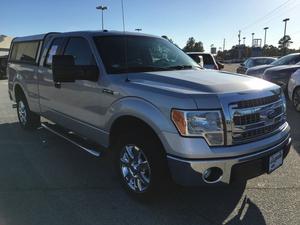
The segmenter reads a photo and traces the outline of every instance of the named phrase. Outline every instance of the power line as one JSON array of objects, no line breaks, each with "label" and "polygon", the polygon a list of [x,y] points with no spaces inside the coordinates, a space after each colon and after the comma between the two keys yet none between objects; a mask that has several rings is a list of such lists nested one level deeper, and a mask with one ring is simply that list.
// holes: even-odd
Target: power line
[{"label": "power line", "polygon": [[261,21],[262,21],[266,18],[271,15],[275,12],[280,9],[284,6],[289,2],[292,0],[288,0],[286,1],[274,9],[269,12],[263,16],[256,20],[252,23],[242,28],[242,30],[244,30],[248,29],[254,25],[260,22]]}]

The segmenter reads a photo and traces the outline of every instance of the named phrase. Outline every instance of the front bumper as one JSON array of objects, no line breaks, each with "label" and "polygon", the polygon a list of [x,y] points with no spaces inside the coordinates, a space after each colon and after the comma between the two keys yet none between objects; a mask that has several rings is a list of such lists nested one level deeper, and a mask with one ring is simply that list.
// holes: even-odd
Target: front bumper
[{"label": "front bumper", "polygon": [[291,144],[291,138],[289,134],[285,139],[278,144],[274,146],[258,152],[236,157],[228,158],[198,160],[184,159],[176,157],[169,155],[167,157],[170,170],[173,180],[177,183],[181,185],[187,186],[204,185],[208,185],[208,183],[204,181],[203,176],[204,172],[209,168],[218,168],[222,170],[222,176],[212,185],[229,184],[232,180],[249,179],[255,177],[267,172],[267,164],[269,156],[283,149],[283,155],[285,159],[289,151]]}]

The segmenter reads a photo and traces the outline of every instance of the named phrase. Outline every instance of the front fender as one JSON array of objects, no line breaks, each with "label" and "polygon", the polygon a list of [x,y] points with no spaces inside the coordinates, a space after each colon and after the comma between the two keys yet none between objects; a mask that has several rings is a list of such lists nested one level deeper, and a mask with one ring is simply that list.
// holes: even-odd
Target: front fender
[{"label": "front fender", "polygon": [[123,116],[132,116],[137,118],[143,121],[149,125],[160,138],[162,133],[162,132],[166,132],[177,133],[177,131],[170,118],[170,111],[165,111],[163,112],[153,104],[148,101],[138,97],[127,97],[119,100],[112,105],[109,111],[108,115],[108,119],[106,125],[106,130],[110,131],[113,123],[115,120]]}]

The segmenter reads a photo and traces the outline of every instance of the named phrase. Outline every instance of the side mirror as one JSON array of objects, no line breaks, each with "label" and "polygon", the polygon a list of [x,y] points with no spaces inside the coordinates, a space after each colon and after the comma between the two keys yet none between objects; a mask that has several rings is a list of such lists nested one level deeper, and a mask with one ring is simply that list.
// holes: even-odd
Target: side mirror
[{"label": "side mirror", "polygon": [[56,82],[74,82],[77,80],[85,80],[96,81],[98,80],[99,72],[98,67],[95,65],[75,65],[75,61],[73,56],[69,55],[54,55],[52,61],[53,81]]},{"label": "side mirror", "polygon": [[240,64],[243,68],[245,65],[244,63],[240,63]]},{"label": "side mirror", "polygon": [[220,63],[218,60],[217,63],[219,70],[225,69],[224,68],[224,64]]}]

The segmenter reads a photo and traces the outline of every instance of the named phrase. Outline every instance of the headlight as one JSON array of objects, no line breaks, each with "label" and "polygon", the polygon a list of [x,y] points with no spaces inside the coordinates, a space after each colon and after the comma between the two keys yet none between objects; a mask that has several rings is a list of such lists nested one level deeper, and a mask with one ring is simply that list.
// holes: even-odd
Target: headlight
[{"label": "headlight", "polygon": [[220,111],[189,111],[177,110],[173,109],[171,113],[172,120],[179,132],[182,136],[193,137],[202,137],[206,140],[209,145],[213,146],[220,145],[224,145],[224,134],[222,117]]},{"label": "headlight", "polygon": [[286,100],[285,95],[283,90],[281,90],[281,96],[283,104],[283,109],[285,114],[286,112],[287,107],[286,104]]}]

